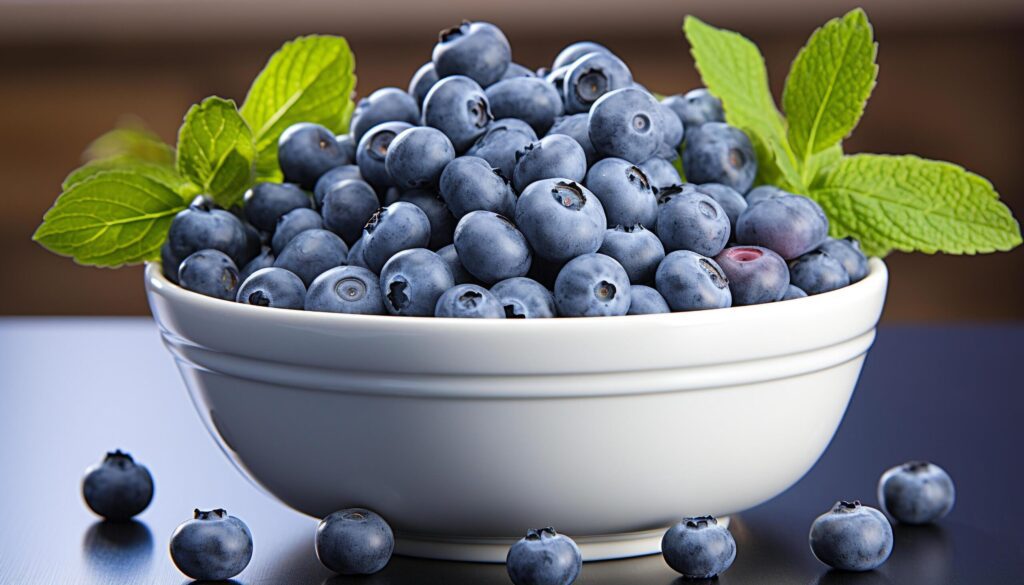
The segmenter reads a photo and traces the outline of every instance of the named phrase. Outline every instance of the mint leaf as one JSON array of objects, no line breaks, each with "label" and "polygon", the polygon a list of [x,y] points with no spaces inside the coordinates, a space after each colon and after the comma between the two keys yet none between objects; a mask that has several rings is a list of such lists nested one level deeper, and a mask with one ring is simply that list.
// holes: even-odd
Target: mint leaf
[{"label": "mint leaf", "polygon": [[776,106],[770,91],[764,59],[756,45],[738,33],[713,27],[692,16],[687,16],[684,25],[684,31],[691,46],[691,51],[704,83],[713,95],[722,100],[728,123],[747,132],[758,155],[759,182],[768,182],[793,190],[800,190],[801,180],[796,168],[793,155],[789,148],[785,121]]},{"label": "mint leaf", "polygon": [[861,154],[843,158],[814,182],[810,195],[822,205],[830,219],[833,236],[856,236],[869,253],[881,255],[893,249],[909,252],[969,254],[1008,250],[1022,243],[1020,227],[1007,207],[998,200],[998,195],[989,181],[954,164],[922,159],[915,156],[896,156]]},{"label": "mint leaf", "polygon": [[113,267],[159,258],[159,247],[164,243],[173,216],[188,204],[175,189],[176,185],[167,183],[161,173],[149,173],[142,166],[135,168],[100,171],[73,183],[57,200],[54,205],[45,215],[42,224],[33,235],[33,239],[52,252],[73,257],[80,264]]},{"label": "mint leaf", "polygon": [[179,174],[199,186],[222,206],[228,208],[239,202],[243,193],[252,182],[253,162],[256,156],[256,150],[251,131],[235,107],[234,102],[217,97],[208,97],[201,103],[190,108],[179,131],[177,158],[177,169]]},{"label": "mint leaf", "polygon": [[804,176],[813,178],[818,176],[829,169],[843,158],[843,151],[841,143],[838,143],[811,156],[806,163]]},{"label": "mint leaf", "polygon": [[318,123],[337,133],[347,132],[347,120],[352,111],[351,95],[355,85],[354,58],[345,38],[333,36],[305,36],[288,42],[272,56],[251,87],[241,109],[241,114],[252,130],[258,154],[256,170],[258,178],[270,180],[280,179],[281,175],[277,163],[277,142],[280,135],[288,126],[300,122]]},{"label": "mint leaf", "polygon": [[156,134],[146,129],[140,122],[134,121],[107,132],[94,140],[87,148],[84,157],[90,161],[116,157],[129,157],[145,162],[169,165],[173,164],[174,158],[174,149],[162,141]]},{"label": "mint leaf", "polygon": [[119,170],[136,172],[157,178],[162,182],[172,187],[185,201],[189,201],[200,192],[199,188],[180,176],[173,166],[161,163],[148,162],[129,155],[119,155],[93,161],[76,169],[69,174],[62,184],[62,191],[67,191],[75,184],[102,172],[113,170]]},{"label": "mint leaf", "polygon": [[[788,135],[790,146],[796,157],[797,167],[804,171],[813,155],[837,144],[851,133],[861,117],[876,80],[878,69],[876,62],[877,49],[871,26],[864,11],[858,8],[839,18],[833,19],[814,32],[795,60],[787,78],[783,94],[783,104],[789,124]],[[805,172],[803,178],[813,177],[813,173]]]}]

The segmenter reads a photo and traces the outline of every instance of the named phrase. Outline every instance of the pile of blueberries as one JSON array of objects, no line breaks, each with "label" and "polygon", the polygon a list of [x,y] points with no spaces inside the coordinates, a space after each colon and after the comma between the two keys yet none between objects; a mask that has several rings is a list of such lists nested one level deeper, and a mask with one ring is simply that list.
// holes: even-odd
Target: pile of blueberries
[{"label": "pile of blueberries", "polygon": [[[193,517],[177,527],[170,539],[170,556],[184,575],[201,580],[228,580],[246,568],[253,554],[253,538],[245,523],[221,509],[203,511],[196,509]],[[816,558],[834,568],[846,571],[869,571],[886,562],[893,549],[893,532],[887,517],[877,509],[861,505],[859,501],[841,501],[814,521],[809,534],[809,545]],[[316,527],[315,546],[317,557],[326,568],[343,575],[365,575],[379,572],[389,563],[394,547],[394,535],[388,523],[378,514],[363,508],[350,508],[327,515]],[[955,504],[955,490],[952,480],[942,468],[928,462],[914,461],[888,469],[879,479],[877,496],[883,510],[902,524],[918,525],[933,523],[946,516]],[[153,479],[147,468],[135,462],[131,456],[118,450],[107,454],[102,462],[87,469],[81,491],[88,507],[109,521],[127,521],[144,510],[153,498]],[[668,529],[662,540],[662,553],[667,565],[688,579],[709,579],[728,569],[736,558],[736,543],[728,529],[711,516],[686,518]],[[582,556],[574,540],[549,527],[527,531],[527,535],[510,547],[505,565],[513,585],[571,585],[582,571]]]},{"label": "pile of blueberries", "polygon": [[[704,88],[659,100],[635,81],[625,62],[595,42],[576,42],[559,53],[550,67],[535,72],[512,61],[509,42],[498,27],[485,22],[466,22],[441,34],[430,61],[415,73],[407,90],[383,87],[358,102],[347,135],[335,136],[323,126],[304,122],[290,127],[280,136],[278,157],[284,183],[258,182],[245,196],[241,209],[222,210],[203,195],[174,218],[161,256],[165,277],[194,292],[254,305],[344,313],[487,318],[529,318],[627,315],[710,309],[787,300],[841,288],[867,276],[868,262],[856,241],[828,238],[829,220],[814,200],[767,185],[752,188],[758,165],[750,140],[742,131],[725,123],[722,104]],[[680,157],[686,183],[672,162]]]}]

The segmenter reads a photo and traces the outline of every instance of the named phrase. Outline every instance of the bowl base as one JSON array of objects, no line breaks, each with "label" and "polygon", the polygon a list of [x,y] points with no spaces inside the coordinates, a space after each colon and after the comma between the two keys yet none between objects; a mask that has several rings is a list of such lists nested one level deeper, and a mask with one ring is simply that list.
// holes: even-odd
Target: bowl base
[{"label": "bowl base", "polygon": [[[510,538],[430,538],[397,533],[394,553],[406,556],[439,560],[491,563],[504,563],[509,549],[518,539]],[[661,540],[668,526],[660,529],[638,532],[592,536],[572,537],[579,547],[584,562],[620,559],[661,553]],[[730,518],[726,516],[718,519],[719,523],[728,527]]]}]

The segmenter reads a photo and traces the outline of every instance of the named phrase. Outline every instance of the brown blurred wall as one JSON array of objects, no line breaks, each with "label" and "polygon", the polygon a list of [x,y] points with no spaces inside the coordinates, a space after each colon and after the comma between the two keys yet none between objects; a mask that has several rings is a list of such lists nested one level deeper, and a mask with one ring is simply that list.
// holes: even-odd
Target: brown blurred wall
[{"label": "brown blurred wall", "polygon": [[[120,31],[104,19],[80,28],[68,22],[78,13],[48,15],[60,24],[55,34],[5,34],[0,38],[0,178],[3,202],[0,218],[0,247],[4,252],[0,314],[147,314],[140,267],[114,271],[83,267],[49,253],[29,241],[32,232],[58,192],[61,179],[79,163],[83,147],[126,115],[135,115],[170,142],[187,107],[211,93],[240,100],[267,57],[284,40],[307,31],[347,35],[356,53],[360,95],[387,84],[405,87],[411,74],[428,58],[438,29],[463,17],[491,19],[504,28],[512,42],[514,59],[533,68],[548,64],[562,45],[586,37],[605,43],[629,63],[638,81],[661,93],[681,92],[700,85],[679,28],[689,3],[658,3],[642,0],[640,6],[656,17],[642,27],[635,16],[617,18],[622,3],[596,2],[583,27],[532,26],[528,14],[540,11],[540,3],[486,15],[462,6],[431,5],[435,10],[412,9],[393,28],[370,11],[363,21],[348,19],[342,5],[317,4],[316,18],[282,18],[278,26],[269,7],[257,26],[224,34],[168,21],[151,35]],[[1016,4],[980,2],[978,10],[959,13],[946,2],[939,18],[917,19],[907,5],[876,3],[868,7],[880,46],[880,79],[863,121],[846,147],[848,152],[912,153],[958,163],[991,179],[1018,217],[1024,216],[1024,170],[1021,143],[1024,132],[1024,18]],[[985,320],[1024,319],[1024,249],[1010,253],[971,257],[894,254],[888,258],[892,284],[885,315],[886,320]],[[718,25],[737,29],[758,42],[765,54],[777,96],[789,63],[814,26],[852,5],[833,1],[804,12],[799,2],[786,2],[781,15],[758,4],[698,2],[695,13]],[[20,12],[0,1],[0,33],[17,29],[14,17],[36,27],[48,17],[44,11]]]}]

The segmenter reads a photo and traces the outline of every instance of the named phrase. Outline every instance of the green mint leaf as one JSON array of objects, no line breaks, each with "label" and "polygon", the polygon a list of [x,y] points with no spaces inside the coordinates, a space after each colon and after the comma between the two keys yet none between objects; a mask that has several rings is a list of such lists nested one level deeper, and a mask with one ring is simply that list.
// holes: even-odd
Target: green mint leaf
[{"label": "green mint leaf", "polygon": [[251,130],[236,108],[234,102],[217,97],[208,97],[201,103],[190,107],[179,132],[177,155],[177,169],[181,176],[199,186],[222,206],[228,208],[239,202],[244,192],[251,185],[256,151]]},{"label": "green mint leaf", "polygon": [[814,177],[813,172],[806,172],[808,163],[813,155],[837,144],[851,133],[863,114],[866,103],[875,85],[878,69],[876,62],[877,48],[870,23],[864,11],[858,7],[841,18],[833,19],[815,31],[796,57],[786,81],[783,96],[783,105],[789,125],[788,132],[789,143],[805,180]]},{"label": "green mint leaf", "polygon": [[114,267],[158,258],[160,247],[166,238],[170,224],[175,214],[186,207],[187,203],[176,190],[176,184],[166,182],[162,173],[149,173],[141,166],[136,168],[105,170],[73,183],[57,200],[54,205],[45,215],[42,223],[33,236],[33,240],[54,253],[73,257],[80,264]]},{"label": "green mint leaf", "polygon": [[95,139],[87,148],[84,155],[86,160],[91,161],[117,157],[128,157],[147,162],[168,165],[172,165],[174,161],[174,149],[163,141],[155,134],[147,129],[139,121],[130,121],[124,125],[108,132]]},{"label": "green mint leaf", "polygon": [[768,182],[793,190],[801,191],[801,179],[796,167],[793,155],[789,148],[785,121],[776,106],[770,91],[764,59],[756,45],[738,33],[713,27],[692,16],[685,19],[684,28],[696,65],[704,83],[712,94],[722,100],[728,123],[747,132],[758,155],[759,182]]},{"label": "green mint leaf", "polygon": [[835,236],[853,236],[861,240],[867,251],[879,255],[893,249],[908,252],[970,254],[1009,250],[1022,243],[1020,227],[989,181],[954,164],[922,159],[915,156],[896,156],[861,154],[844,158],[819,177],[812,186],[810,195],[822,205],[828,216]]},{"label": "green mint leaf", "polygon": [[819,176],[841,160],[844,154],[841,143],[838,143],[811,156],[805,166],[805,176],[813,178]]},{"label": "green mint leaf", "polygon": [[347,132],[347,121],[352,111],[351,95],[355,86],[354,57],[345,38],[333,36],[305,36],[288,42],[272,56],[251,87],[241,109],[241,114],[252,130],[258,154],[256,169],[258,178],[269,180],[280,179],[281,175],[277,162],[277,142],[280,135],[288,126],[300,122],[318,123],[337,133]]},{"label": "green mint leaf", "polygon": [[113,170],[133,171],[158,178],[164,183],[173,187],[175,191],[179,193],[185,201],[189,201],[200,192],[199,188],[180,176],[173,166],[167,164],[148,162],[129,155],[119,155],[92,161],[71,172],[62,184],[61,191],[67,191],[75,184],[102,172]]}]

